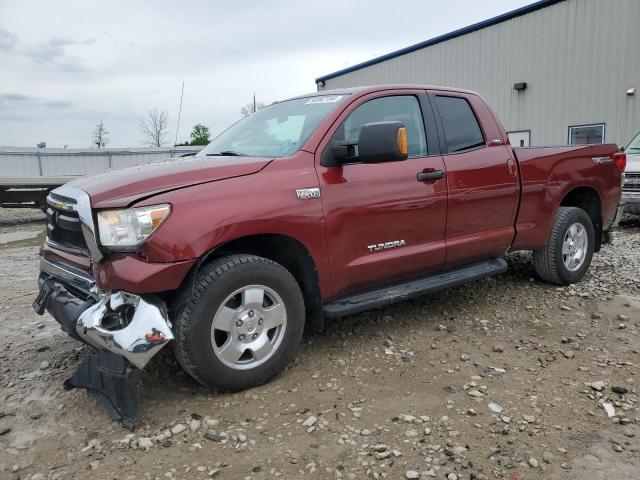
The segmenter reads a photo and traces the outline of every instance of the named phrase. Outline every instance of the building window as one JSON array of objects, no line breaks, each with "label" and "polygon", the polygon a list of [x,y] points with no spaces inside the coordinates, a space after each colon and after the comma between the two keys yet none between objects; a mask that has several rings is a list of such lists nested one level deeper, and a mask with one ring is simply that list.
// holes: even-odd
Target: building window
[{"label": "building window", "polygon": [[569,127],[569,145],[582,145],[603,144],[605,139],[605,124],[595,124],[591,125],[573,126]]}]

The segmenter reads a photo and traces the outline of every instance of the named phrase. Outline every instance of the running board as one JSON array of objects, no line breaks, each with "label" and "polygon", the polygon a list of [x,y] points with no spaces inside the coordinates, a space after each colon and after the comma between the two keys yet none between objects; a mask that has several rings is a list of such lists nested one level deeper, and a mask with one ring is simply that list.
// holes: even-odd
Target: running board
[{"label": "running board", "polygon": [[502,258],[496,258],[478,262],[447,271],[433,274],[423,277],[395,283],[345,297],[323,306],[324,313],[327,318],[336,318],[357,313],[410,299],[451,287],[460,285],[486,277],[503,273],[507,270],[507,262]]}]

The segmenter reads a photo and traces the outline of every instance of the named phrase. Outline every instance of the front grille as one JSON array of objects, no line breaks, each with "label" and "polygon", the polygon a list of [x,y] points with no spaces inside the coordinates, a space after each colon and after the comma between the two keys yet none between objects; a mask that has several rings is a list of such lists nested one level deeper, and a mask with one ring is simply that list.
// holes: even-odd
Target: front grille
[{"label": "front grille", "polygon": [[72,209],[76,202],[72,199],[58,195],[50,194],[48,201],[48,207],[46,211],[47,221],[47,235],[50,240],[61,246],[76,250],[80,250],[86,253],[88,250],[82,231],[81,222],[78,213]]},{"label": "front grille", "polygon": [[623,190],[625,191],[640,192],[640,173],[626,173],[624,182],[623,186]]}]

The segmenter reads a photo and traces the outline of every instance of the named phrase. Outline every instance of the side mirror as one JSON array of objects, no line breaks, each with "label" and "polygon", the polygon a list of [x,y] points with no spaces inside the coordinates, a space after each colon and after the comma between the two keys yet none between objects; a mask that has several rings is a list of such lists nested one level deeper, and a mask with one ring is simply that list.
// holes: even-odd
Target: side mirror
[{"label": "side mirror", "polygon": [[333,154],[335,159],[342,163],[357,161],[365,163],[376,163],[407,160],[408,156],[408,146],[406,130],[402,122],[394,121],[367,123],[360,128],[358,143],[348,142],[337,142],[333,146]]}]

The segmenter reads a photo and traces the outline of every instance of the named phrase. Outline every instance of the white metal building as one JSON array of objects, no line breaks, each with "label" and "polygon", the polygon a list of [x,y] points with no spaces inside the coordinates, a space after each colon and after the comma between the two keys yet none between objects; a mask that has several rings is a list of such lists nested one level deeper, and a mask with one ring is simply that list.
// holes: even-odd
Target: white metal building
[{"label": "white metal building", "polygon": [[544,0],[499,16],[316,79],[318,90],[367,85],[392,84],[420,84],[458,87],[479,91],[497,111],[515,146],[599,143],[615,143],[626,145],[640,129],[640,0]]}]

